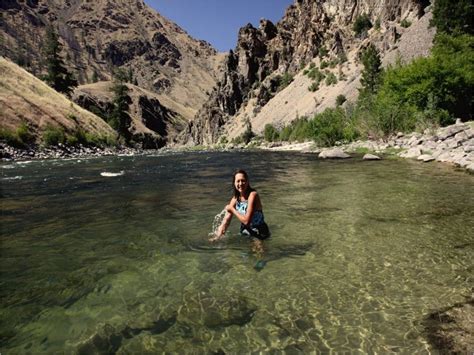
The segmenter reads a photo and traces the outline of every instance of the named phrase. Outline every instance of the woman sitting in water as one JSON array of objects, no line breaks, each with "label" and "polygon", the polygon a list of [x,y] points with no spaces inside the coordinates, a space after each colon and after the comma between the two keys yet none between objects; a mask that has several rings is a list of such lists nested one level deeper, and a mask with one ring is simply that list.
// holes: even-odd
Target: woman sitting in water
[{"label": "woman sitting in water", "polygon": [[225,209],[227,212],[222,222],[217,231],[216,236],[210,239],[212,241],[222,238],[234,215],[240,220],[241,224],[240,230],[241,234],[258,238],[259,239],[265,239],[270,236],[269,228],[265,222],[260,198],[257,192],[250,187],[248,175],[244,170],[237,170],[233,176],[232,186],[234,195]]}]

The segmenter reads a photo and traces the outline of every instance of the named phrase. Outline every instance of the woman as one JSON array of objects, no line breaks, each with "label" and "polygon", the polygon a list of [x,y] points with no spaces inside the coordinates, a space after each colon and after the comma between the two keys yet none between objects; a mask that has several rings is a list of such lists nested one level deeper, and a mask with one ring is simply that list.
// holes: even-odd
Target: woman
[{"label": "woman", "polygon": [[267,239],[270,235],[269,228],[265,222],[260,198],[258,194],[250,185],[248,175],[245,171],[240,169],[234,173],[232,182],[233,196],[229,203],[225,208],[227,212],[222,222],[217,231],[216,236],[210,239],[212,241],[220,239],[225,233],[234,215],[241,223],[240,232],[244,235],[255,237],[259,239]]}]

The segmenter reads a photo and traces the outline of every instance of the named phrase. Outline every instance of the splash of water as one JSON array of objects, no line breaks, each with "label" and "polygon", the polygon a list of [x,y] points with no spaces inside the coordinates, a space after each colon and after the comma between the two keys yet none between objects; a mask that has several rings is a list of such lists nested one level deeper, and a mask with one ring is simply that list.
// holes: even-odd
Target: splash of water
[{"label": "splash of water", "polygon": [[217,234],[218,229],[222,222],[227,212],[224,208],[223,210],[214,217],[214,220],[212,224],[212,230],[210,234],[209,232],[209,236],[216,236]]}]

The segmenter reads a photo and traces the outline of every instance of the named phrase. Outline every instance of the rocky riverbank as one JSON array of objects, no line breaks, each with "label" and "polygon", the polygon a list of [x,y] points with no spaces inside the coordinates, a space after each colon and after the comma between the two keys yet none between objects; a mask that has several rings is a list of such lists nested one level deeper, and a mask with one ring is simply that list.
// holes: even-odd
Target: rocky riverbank
[{"label": "rocky riverbank", "polygon": [[286,144],[274,143],[262,145],[260,148],[281,151],[285,150],[290,151],[298,151],[318,153],[320,158],[350,158],[352,153],[362,152],[373,153],[373,154],[366,154],[365,159],[375,159],[379,158],[375,154],[395,154],[403,158],[417,159],[423,162],[437,161],[447,163],[464,168],[471,172],[474,172],[474,121],[471,121],[463,123],[458,120],[455,124],[446,127],[430,130],[429,128],[422,133],[414,133],[406,134],[400,133],[387,139],[377,140],[357,141],[347,144],[329,148],[318,148],[315,144],[311,142],[292,144]]},{"label": "rocky riverbank", "polygon": [[55,146],[46,147],[32,146],[22,149],[12,147],[0,141],[0,159],[3,161],[20,161],[29,160],[52,159],[68,159],[117,155],[141,155],[147,152],[141,149],[126,147],[108,147],[104,148],[98,147],[89,147],[81,145],[75,146],[69,146],[62,144]]}]

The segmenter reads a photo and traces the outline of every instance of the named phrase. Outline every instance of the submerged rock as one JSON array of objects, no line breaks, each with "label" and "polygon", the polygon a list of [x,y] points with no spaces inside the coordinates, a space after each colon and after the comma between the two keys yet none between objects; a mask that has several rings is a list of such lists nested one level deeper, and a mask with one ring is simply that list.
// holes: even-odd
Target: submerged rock
[{"label": "submerged rock", "polygon": [[179,312],[178,317],[178,322],[182,324],[187,324],[192,325],[196,324],[210,328],[221,328],[233,325],[243,326],[251,321],[257,308],[249,302],[245,297],[237,294],[228,294],[216,296],[212,293],[208,291],[197,291],[199,292],[188,293],[184,298],[184,303]]},{"label": "submerged rock", "polygon": [[474,352],[474,299],[472,298],[463,303],[457,304],[446,309],[434,312],[428,315],[424,323],[428,339],[434,348],[442,353],[459,354],[469,354]]},{"label": "submerged rock", "polygon": [[326,159],[344,159],[352,157],[341,149],[339,148],[334,148],[332,149],[323,150],[318,156],[319,158]]}]

